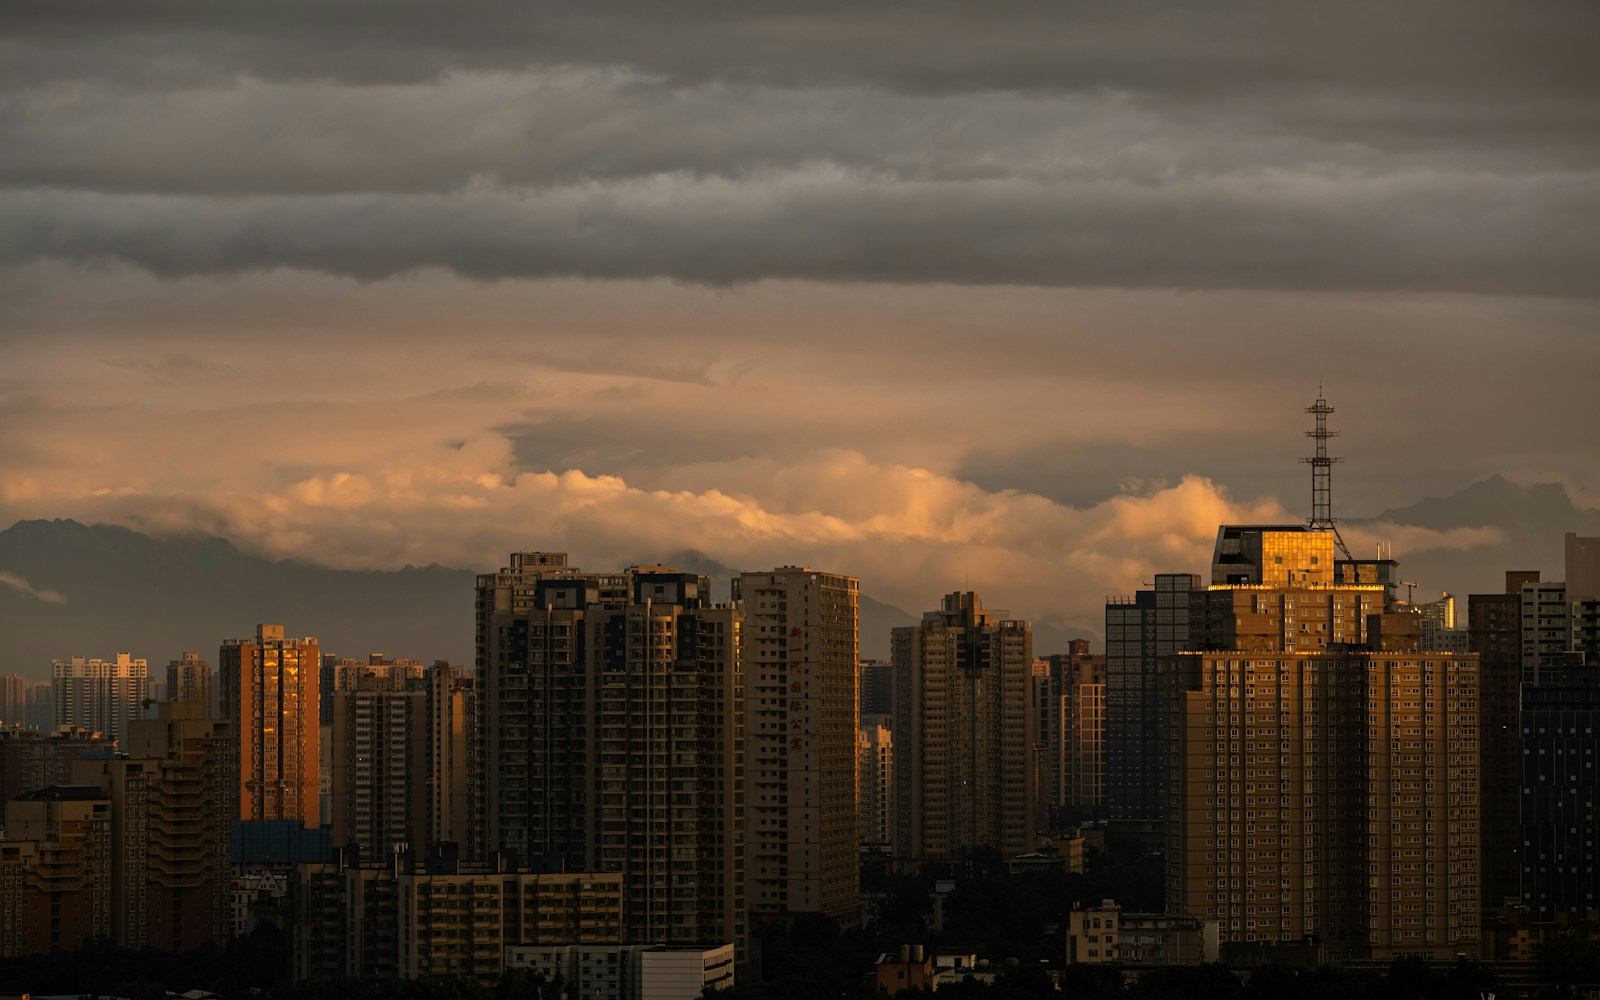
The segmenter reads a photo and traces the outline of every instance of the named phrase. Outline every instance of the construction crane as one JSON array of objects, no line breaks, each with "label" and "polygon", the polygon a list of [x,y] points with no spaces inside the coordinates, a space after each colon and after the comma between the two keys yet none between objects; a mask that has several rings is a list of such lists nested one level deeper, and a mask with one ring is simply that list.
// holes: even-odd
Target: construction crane
[{"label": "construction crane", "polygon": [[1415,581],[1400,580],[1397,585],[1407,587],[1407,606],[1414,607],[1414,593],[1415,587],[1419,585]]}]

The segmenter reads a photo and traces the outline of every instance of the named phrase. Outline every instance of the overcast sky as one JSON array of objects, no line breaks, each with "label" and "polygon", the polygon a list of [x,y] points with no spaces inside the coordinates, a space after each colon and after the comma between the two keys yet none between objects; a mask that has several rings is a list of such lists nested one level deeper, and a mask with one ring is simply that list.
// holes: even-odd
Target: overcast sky
[{"label": "overcast sky", "polygon": [[[1098,626],[1104,594],[1133,591],[1155,571],[1202,571],[1219,520],[1305,518],[1309,502],[1305,409],[1322,385],[1337,414],[1335,513],[1366,516],[1499,473],[1522,483],[1562,481],[1581,504],[1600,505],[1595,427],[1600,425],[1600,6],[1579,2],[1245,3],[1133,2],[1099,5],[637,3],[508,5],[453,2],[12,2],[0,14],[0,521],[52,516],[219,534],[252,551],[359,568],[431,562],[489,570],[514,548],[564,549],[595,570],[694,548],[735,567],[797,562],[856,575],[875,596],[919,612],[958,587],[1037,620]],[[1397,553],[1479,544],[1482,533],[1389,532]]]}]

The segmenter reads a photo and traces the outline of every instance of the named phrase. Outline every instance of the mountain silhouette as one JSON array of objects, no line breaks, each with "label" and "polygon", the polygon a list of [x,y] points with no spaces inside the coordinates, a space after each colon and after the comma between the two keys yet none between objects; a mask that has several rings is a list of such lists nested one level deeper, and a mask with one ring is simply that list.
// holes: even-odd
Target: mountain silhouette
[{"label": "mountain silhouette", "polygon": [[[223,639],[250,637],[259,622],[282,623],[290,635],[318,637],[323,651],[362,658],[373,652],[428,661],[440,659],[471,665],[475,572],[433,565],[389,571],[336,570],[292,560],[272,560],[242,552],[226,539],[205,535],[149,536],[124,527],[61,519],[19,521],[0,535],[0,672],[47,678],[51,659],[81,656],[108,658],[122,650],[149,660],[153,676],[185,650],[196,650],[214,665]],[[912,614],[862,595],[862,656],[888,657],[890,628],[915,622]],[[727,600],[735,570],[697,552],[685,551],[661,561],[684,570],[712,577],[714,599]]]},{"label": "mountain silhouette", "polygon": [[42,600],[13,586],[0,586],[0,670],[38,678],[48,677],[50,660],[72,656],[107,657],[124,650],[149,659],[153,673],[186,650],[197,650],[214,665],[223,639],[252,636],[258,622],[282,623],[290,635],[317,637],[324,651],[362,658],[372,651],[420,659],[471,662],[474,573],[435,565],[387,572],[336,570],[288,560],[275,561],[244,553],[224,539],[204,535],[153,537],[111,524],[87,526],[71,520],[29,520],[0,532],[0,572],[23,581],[36,593],[54,592],[61,600]]},{"label": "mountain silhouette", "polygon": [[[1381,533],[1382,523],[1420,527],[1442,532],[1460,528],[1493,527],[1502,533],[1499,542],[1461,551],[1438,550],[1408,554],[1397,549],[1394,554],[1401,565],[1401,577],[1418,582],[1417,600],[1432,599],[1446,589],[1461,597],[1473,593],[1503,593],[1506,570],[1539,570],[1546,580],[1561,580],[1564,575],[1564,534],[1571,531],[1583,535],[1600,535],[1600,510],[1576,505],[1564,486],[1557,483],[1518,485],[1497,474],[1444,497],[1428,497],[1407,507],[1392,509],[1361,523]],[[1465,625],[1465,601],[1458,602],[1461,625]]]}]

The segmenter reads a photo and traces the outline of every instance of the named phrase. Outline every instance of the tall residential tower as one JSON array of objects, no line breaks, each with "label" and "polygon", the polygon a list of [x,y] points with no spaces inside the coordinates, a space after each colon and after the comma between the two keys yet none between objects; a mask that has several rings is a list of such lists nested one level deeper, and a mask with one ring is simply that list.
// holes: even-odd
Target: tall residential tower
[{"label": "tall residential tower", "polygon": [[118,652],[114,660],[90,659],[79,657],[52,661],[54,693],[54,722],[56,726],[75,726],[102,733],[109,738],[123,740],[127,736],[129,720],[142,718],[144,700],[148,692],[147,660]]},{"label": "tall residential tower", "polygon": [[902,864],[926,860],[956,860],[977,847],[993,848],[1009,858],[1030,851],[1035,836],[1034,755],[1037,721],[1030,707],[1032,680],[1031,627],[1001,610],[986,610],[975,592],[947,594],[940,610],[927,612],[918,625],[894,628],[892,646],[895,671],[895,860]]},{"label": "tall residential tower", "polygon": [[751,913],[758,921],[811,913],[825,914],[847,927],[859,922],[859,842],[857,750],[859,706],[859,581],[850,577],[793,566],[742,575],[735,581],[734,598],[744,612],[746,845]]},{"label": "tall residential tower", "polygon": [[742,954],[746,944],[744,821],[742,775],[744,698],[739,609],[709,604],[706,579],[661,566],[635,567],[614,574],[587,574],[567,565],[564,553],[515,553],[508,568],[479,578],[480,695],[487,845],[545,870],[620,873],[629,943],[734,944]]},{"label": "tall residential tower", "polygon": [[282,624],[261,624],[253,639],[226,639],[218,654],[223,717],[231,721],[238,740],[238,819],[254,821],[292,820],[311,830],[320,827],[319,724],[319,679],[321,659],[316,638],[286,638]]}]

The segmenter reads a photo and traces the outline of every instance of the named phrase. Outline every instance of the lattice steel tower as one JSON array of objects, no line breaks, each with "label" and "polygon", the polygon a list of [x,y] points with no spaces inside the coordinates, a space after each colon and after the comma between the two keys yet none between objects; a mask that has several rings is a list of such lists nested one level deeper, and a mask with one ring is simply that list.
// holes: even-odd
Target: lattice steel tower
[{"label": "lattice steel tower", "polygon": [[1313,406],[1307,408],[1306,413],[1314,415],[1316,423],[1315,429],[1304,433],[1316,442],[1315,456],[1300,459],[1312,467],[1312,514],[1308,521],[1309,528],[1332,532],[1338,547],[1346,559],[1353,558],[1338,532],[1331,510],[1331,466],[1344,459],[1328,456],[1327,441],[1339,433],[1327,429],[1327,416],[1335,410],[1326,400],[1319,384],[1319,394]]}]

